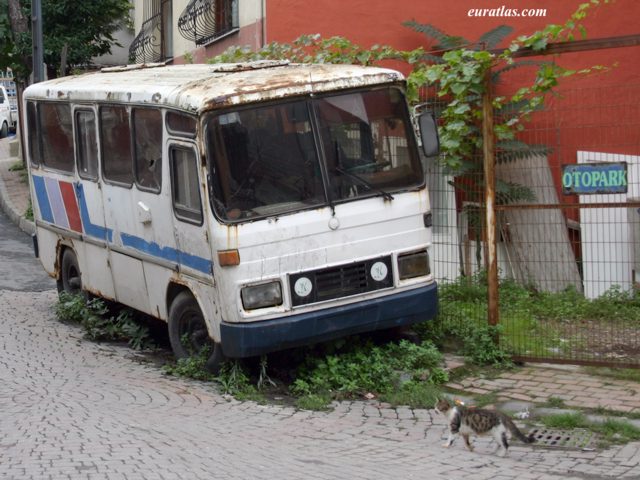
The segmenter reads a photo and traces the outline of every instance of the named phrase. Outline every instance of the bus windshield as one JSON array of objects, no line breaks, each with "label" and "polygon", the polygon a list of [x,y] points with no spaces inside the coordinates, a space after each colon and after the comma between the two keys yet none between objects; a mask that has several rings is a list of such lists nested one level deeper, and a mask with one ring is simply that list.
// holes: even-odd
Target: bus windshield
[{"label": "bus windshield", "polygon": [[249,108],[230,112],[210,114],[205,123],[213,208],[222,221],[246,221],[324,205],[344,202],[368,196],[382,195],[387,199],[394,199],[390,192],[415,188],[423,184],[423,172],[415,146],[410,137],[411,131],[406,105],[401,92],[394,88],[323,96]]}]

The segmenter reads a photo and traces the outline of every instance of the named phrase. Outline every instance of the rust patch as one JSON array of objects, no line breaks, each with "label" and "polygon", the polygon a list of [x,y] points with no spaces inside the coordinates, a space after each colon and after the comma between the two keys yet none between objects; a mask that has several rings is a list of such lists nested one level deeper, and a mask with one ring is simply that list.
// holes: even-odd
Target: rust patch
[{"label": "rust patch", "polygon": [[97,297],[107,300],[111,301],[115,301],[117,300],[113,297],[108,296],[102,293],[100,290],[96,289],[87,288],[83,285],[85,291]]}]

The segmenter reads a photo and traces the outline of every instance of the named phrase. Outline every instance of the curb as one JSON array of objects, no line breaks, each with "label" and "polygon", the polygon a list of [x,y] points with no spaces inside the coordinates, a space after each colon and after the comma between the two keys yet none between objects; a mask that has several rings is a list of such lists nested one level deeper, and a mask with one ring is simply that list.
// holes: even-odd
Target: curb
[{"label": "curb", "polygon": [[[4,181],[0,175],[0,206],[13,223],[17,226],[24,232],[32,236],[36,231],[34,222],[28,220],[21,215],[17,210],[10,198],[6,187]],[[9,157],[9,160],[19,161],[18,157]]]}]

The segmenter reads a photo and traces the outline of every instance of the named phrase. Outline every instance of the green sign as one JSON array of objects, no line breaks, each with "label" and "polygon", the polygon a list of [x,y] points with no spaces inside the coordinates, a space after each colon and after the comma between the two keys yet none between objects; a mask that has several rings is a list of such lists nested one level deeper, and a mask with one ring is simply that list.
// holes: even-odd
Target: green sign
[{"label": "green sign", "polygon": [[562,165],[562,185],[564,194],[612,194],[627,193],[628,189],[627,162],[622,162],[612,163],[608,162],[606,163],[591,163]]}]

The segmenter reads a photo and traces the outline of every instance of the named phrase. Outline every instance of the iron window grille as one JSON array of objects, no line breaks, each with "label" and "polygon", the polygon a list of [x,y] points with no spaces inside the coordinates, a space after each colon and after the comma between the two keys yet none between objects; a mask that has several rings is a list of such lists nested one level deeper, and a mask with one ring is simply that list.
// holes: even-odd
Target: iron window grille
[{"label": "iron window grille", "polygon": [[129,55],[131,60],[140,63],[163,62],[171,57],[171,22],[172,0],[145,0],[143,5],[144,13],[144,20],[140,30],[130,46]]},{"label": "iron window grille", "polygon": [[191,0],[181,14],[178,21],[178,29],[183,37],[194,42],[199,46],[204,45],[232,31],[238,29],[238,0]]}]

